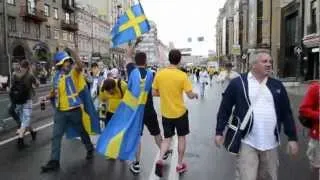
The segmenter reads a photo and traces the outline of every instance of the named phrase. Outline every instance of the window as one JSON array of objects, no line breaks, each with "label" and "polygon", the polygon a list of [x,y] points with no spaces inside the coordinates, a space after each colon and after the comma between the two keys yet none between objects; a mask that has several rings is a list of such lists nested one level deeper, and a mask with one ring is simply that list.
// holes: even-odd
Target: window
[{"label": "window", "polygon": [[69,34],[70,40],[70,41],[74,41],[74,34],[72,33]]},{"label": "window", "polygon": [[35,0],[27,0],[28,13],[31,14],[35,15],[36,13],[36,4]]},{"label": "window", "polygon": [[[0,12],[0,24],[2,25],[3,20],[3,16]],[[3,32],[3,28],[0,28],[0,32]],[[0,0],[0,1],[1,1],[2,0]]]},{"label": "window", "polygon": [[53,3],[57,2],[55,1],[57,0],[53,0]]},{"label": "window", "polygon": [[34,30],[35,34],[36,39],[40,39],[40,24],[35,24],[35,32]]},{"label": "window", "polygon": [[63,34],[63,40],[66,40],[67,42],[68,38],[68,32],[64,31]]},{"label": "window", "polygon": [[311,30],[310,28],[311,33],[316,33],[317,31],[317,3],[315,0],[311,2],[311,28],[310,26]]},{"label": "window", "polygon": [[59,31],[60,30],[56,29],[54,31],[54,39],[59,39]]},{"label": "window", "polygon": [[69,13],[65,13],[65,20],[67,24],[70,24],[70,14]]},{"label": "window", "polygon": [[46,36],[49,40],[51,37],[51,30],[50,26],[47,25],[46,28]]},{"label": "window", "polygon": [[257,17],[258,15],[257,19],[258,17],[257,22],[257,43],[260,44],[262,43],[263,39],[262,35],[263,33],[262,34],[263,24],[263,0],[259,0],[258,2]]},{"label": "window", "polygon": [[13,5],[15,5],[15,0],[7,0],[7,3]]},{"label": "window", "polygon": [[9,32],[16,32],[16,18],[14,17],[9,16],[8,19],[8,26]]},{"label": "window", "polygon": [[25,21],[24,24],[23,32],[26,33],[30,33],[30,22]]},{"label": "window", "polygon": [[54,8],[54,18],[57,19],[58,19],[58,9],[56,8]]},{"label": "window", "polygon": [[44,5],[44,10],[45,16],[49,17],[50,15],[50,9],[49,5]]}]

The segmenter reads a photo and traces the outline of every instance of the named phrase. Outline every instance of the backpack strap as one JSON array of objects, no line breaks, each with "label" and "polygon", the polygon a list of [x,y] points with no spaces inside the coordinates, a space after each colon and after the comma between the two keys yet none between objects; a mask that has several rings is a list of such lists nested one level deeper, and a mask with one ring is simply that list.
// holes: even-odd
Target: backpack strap
[{"label": "backpack strap", "polygon": [[117,87],[118,87],[120,91],[121,96],[122,98],[124,94],[123,93],[121,86],[121,79],[118,79],[117,82]]}]

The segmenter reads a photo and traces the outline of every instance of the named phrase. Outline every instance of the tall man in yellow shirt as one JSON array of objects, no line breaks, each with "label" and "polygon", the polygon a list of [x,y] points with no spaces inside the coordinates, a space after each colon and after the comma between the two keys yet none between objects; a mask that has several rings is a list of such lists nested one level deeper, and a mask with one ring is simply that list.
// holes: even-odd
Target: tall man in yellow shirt
[{"label": "tall man in yellow shirt", "polygon": [[160,105],[162,117],[162,121],[164,132],[164,136],[165,138],[162,142],[160,151],[160,155],[159,159],[156,164],[156,168],[155,172],[157,176],[162,177],[163,175],[163,157],[169,148],[172,140],[172,138],[175,134],[175,130],[177,131],[178,139],[178,164],[175,170],[179,173],[184,173],[187,169],[186,165],[183,161],[183,159],[186,147],[186,135],[189,134],[189,128],[188,111],[184,103],[183,97],[184,91],[190,99],[198,98],[198,94],[194,93],[192,90],[192,84],[188,78],[187,74],[178,69],[178,66],[181,60],[181,52],[178,50],[171,50],[169,54],[169,59],[170,65],[157,73],[154,80],[153,85],[153,96],[160,96]]}]

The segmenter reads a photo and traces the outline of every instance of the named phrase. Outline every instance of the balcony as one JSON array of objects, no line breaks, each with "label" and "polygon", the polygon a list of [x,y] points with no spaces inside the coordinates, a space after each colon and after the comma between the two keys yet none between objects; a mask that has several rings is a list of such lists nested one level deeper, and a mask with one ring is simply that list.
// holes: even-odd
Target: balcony
[{"label": "balcony", "polygon": [[32,20],[36,23],[38,23],[47,22],[48,20],[43,10],[40,10],[34,7],[25,6],[21,6],[20,11],[20,16],[25,18],[23,19],[26,20]]},{"label": "balcony", "polygon": [[79,30],[79,26],[78,23],[73,22],[71,21],[67,22],[66,20],[62,20],[61,23],[61,29],[64,30],[74,32]]},{"label": "balcony", "polygon": [[307,34],[312,34],[317,33],[317,24],[311,24],[307,26]]},{"label": "balcony", "polygon": [[74,0],[62,0],[62,8],[68,12],[70,13],[75,12],[75,7]]}]

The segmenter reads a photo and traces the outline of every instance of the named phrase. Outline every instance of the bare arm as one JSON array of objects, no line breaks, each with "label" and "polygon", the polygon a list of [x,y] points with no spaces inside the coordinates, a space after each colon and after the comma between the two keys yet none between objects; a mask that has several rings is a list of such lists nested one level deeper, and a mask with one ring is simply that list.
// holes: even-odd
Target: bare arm
[{"label": "bare arm", "polygon": [[73,59],[74,59],[75,65],[75,70],[78,72],[82,72],[84,66],[83,65],[80,59],[78,52],[74,50],[71,50],[70,52]]},{"label": "bare arm", "polygon": [[194,91],[190,91],[186,92],[186,93],[189,99],[194,99],[194,98],[198,99],[198,94],[193,92]]},{"label": "bare arm", "polygon": [[134,45],[131,45],[129,44],[127,49],[126,58],[125,57],[126,64],[132,63],[133,61],[133,57],[135,49],[137,46],[142,40],[142,38],[141,37],[137,38],[137,39]]}]

